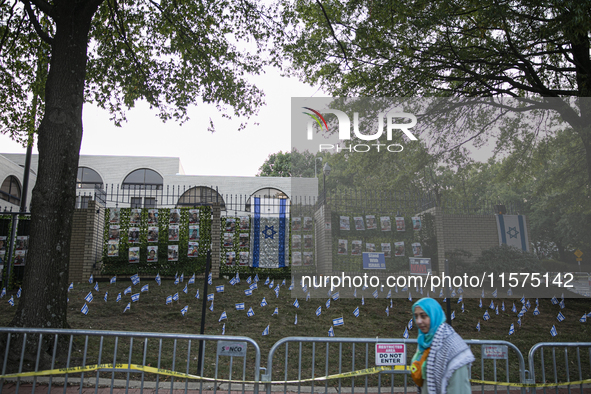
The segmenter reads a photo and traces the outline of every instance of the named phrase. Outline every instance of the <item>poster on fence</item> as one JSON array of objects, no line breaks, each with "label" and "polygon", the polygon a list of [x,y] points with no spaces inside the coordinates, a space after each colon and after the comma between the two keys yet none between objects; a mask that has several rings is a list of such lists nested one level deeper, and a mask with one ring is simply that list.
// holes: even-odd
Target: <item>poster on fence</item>
[{"label": "poster on fence", "polygon": [[431,258],[409,258],[410,266],[410,274],[426,275],[430,274],[432,269],[431,264]]},{"label": "poster on fence", "polygon": [[189,224],[198,224],[199,222],[199,210],[195,209],[190,209],[189,212]]},{"label": "poster on fence", "polygon": [[149,209],[148,212],[148,225],[152,225],[153,226],[158,224],[158,209]]},{"label": "poster on fence", "polygon": [[147,261],[150,262],[157,262],[158,260],[158,246],[147,246]]},{"label": "poster on fence", "polygon": [[366,215],[366,223],[367,221],[366,228],[369,230],[377,229],[377,224],[376,219],[374,215]]},{"label": "poster on fence", "polygon": [[168,261],[178,261],[178,245],[168,245]]},{"label": "poster on fence", "polygon": [[382,216],[384,217],[380,217],[381,231],[391,231],[391,220],[389,216]]}]

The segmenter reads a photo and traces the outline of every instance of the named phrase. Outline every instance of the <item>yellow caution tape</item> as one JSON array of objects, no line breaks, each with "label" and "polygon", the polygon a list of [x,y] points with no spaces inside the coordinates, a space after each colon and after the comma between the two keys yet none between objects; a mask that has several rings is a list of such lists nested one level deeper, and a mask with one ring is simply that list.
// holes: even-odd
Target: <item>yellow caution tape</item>
[{"label": "yellow caution tape", "polygon": [[578,381],[562,382],[554,383],[542,383],[538,384],[522,383],[515,383],[488,381],[479,380],[475,379],[471,379],[470,382],[479,384],[492,385],[504,386],[533,388],[548,387],[567,386],[584,384],[591,383],[591,379],[582,380]]}]

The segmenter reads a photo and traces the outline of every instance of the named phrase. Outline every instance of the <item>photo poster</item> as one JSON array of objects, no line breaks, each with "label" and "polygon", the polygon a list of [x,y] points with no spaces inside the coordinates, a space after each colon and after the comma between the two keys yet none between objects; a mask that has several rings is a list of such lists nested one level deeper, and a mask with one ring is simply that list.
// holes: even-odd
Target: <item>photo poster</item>
[{"label": "photo poster", "polygon": [[154,226],[158,224],[158,209],[149,209],[148,212],[148,217],[147,224],[150,226]]},{"label": "photo poster", "polygon": [[422,257],[422,248],[420,243],[413,243],[411,244],[412,248],[414,257]]},{"label": "photo poster", "polygon": [[304,237],[304,249],[312,249],[313,247],[313,236],[310,234],[305,234]]},{"label": "photo poster", "polygon": [[199,213],[200,213],[198,209],[190,209],[189,212],[189,225],[192,225],[199,224],[200,219],[199,218]]},{"label": "photo poster", "polygon": [[354,256],[360,256],[362,252],[362,241],[360,240],[353,240],[352,242],[352,246],[351,255]]},{"label": "photo poster", "polygon": [[376,219],[374,215],[366,215],[366,226],[367,230],[372,230],[377,229],[377,223]]},{"label": "photo poster", "polygon": [[18,236],[17,235],[16,240],[15,250],[28,250],[28,243],[29,237],[27,236]]},{"label": "photo poster", "polygon": [[309,266],[313,265],[313,252],[303,252],[303,266]]},{"label": "photo poster", "polygon": [[350,217],[346,216],[340,216],[340,221],[339,219],[340,226],[340,230],[345,231],[349,231],[350,229]]},{"label": "photo poster", "polygon": [[243,231],[248,231],[250,228],[250,217],[248,216],[240,216],[239,219],[239,229]]},{"label": "photo poster", "polygon": [[293,234],[295,235],[292,235],[292,249],[301,249],[301,235],[297,234]]},{"label": "photo poster", "polygon": [[292,231],[297,231],[301,230],[301,217],[292,217]]},{"label": "photo poster", "polygon": [[391,220],[389,216],[382,216],[381,218],[380,216],[381,231],[391,231]]},{"label": "photo poster", "polygon": [[178,261],[178,245],[168,245],[168,261],[170,262],[174,261]]},{"label": "photo poster", "polygon": [[292,266],[302,266],[302,253],[298,251],[299,252],[292,252]]},{"label": "photo poster", "polygon": [[153,226],[149,226],[148,228],[148,232],[147,241],[150,242],[158,242],[159,231],[159,227]]},{"label": "photo poster", "polygon": [[119,224],[120,222],[120,208],[111,208],[109,211],[109,223],[112,224]]},{"label": "photo poster", "polygon": [[396,217],[395,219],[396,223],[396,227],[397,231],[405,231],[405,221],[404,217]]},{"label": "photo poster", "polygon": [[366,252],[370,252],[372,253],[376,252],[376,248],[374,243],[366,243]]},{"label": "photo poster", "polygon": [[150,262],[157,262],[158,260],[158,246],[150,245],[152,246],[147,246],[147,261]]},{"label": "photo poster", "polygon": [[117,240],[109,240],[108,243],[107,252],[107,256],[110,257],[118,257],[119,253],[119,241]]},{"label": "photo poster", "polygon": [[416,231],[420,231],[422,227],[421,218],[419,217],[412,217],[413,230]]},{"label": "photo poster", "polygon": [[228,233],[234,233],[236,230],[236,219],[234,218],[226,218],[225,225],[225,232]]},{"label": "photo poster", "polygon": [[233,234],[231,233],[226,232],[225,234],[224,232],[224,247],[228,248],[232,248],[234,245],[233,238]]},{"label": "photo poster", "polygon": [[129,247],[128,254],[128,259],[129,263],[139,263],[140,251],[139,252],[140,247],[139,246],[135,246],[133,247]]},{"label": "photo poster", "polygon": [[120,238],[120,226],[118,225],[110,225],[109,228],[109,240],[114,240],[118,241]]},{"label": "photo poster", "polygon": [[139,227],[130,227],[128,230],[128,242],[131,243],[136,244],[134,243],[139,243],[139,237],[140,231]]},{"label": "photo poster", "polygon": [[248,266],[249,264],[249,252],[245,251],[241,251],[240,253],[239,251],[239,265],[242,266]]},{"label": "photo poster", "polygon": [[240,233],[239,236],[239,247],[242,248],[249,248],[250,243],[249,242],[249,233]]},{"label": "photo poster", "polygon": [[389,258],[392,256],[391,253],[391,244],[389,243],[381,243],[381,250],[384,255],[385,258]]},{"label": "photo poster", "polygon": [[188,244],[188,250],[187,257],[192,258],[198,257],[199,253],[199,244],[198,242],[190,241]]},{"label": "photo poster", "polygon": [[135,209],[131,209],[130,215],[130,219],[129,224],[134,226],[135,225],[140,225],[141,223],[141,209],[133,208]]},{"label": "photo poster", "polygon": [[364,231],[365,229],[363,217],[354,217],[355,229],[358,231]]},{"label": "photo poster", "polygon": [[177,224],[169,224],[169,236],[168,238],[169,242],[179,241],[179,225]]},{"label": "photo poster", "polygon": [[337,254],[340,255],[347,255],[348,253],[348,240],[344,239],[339,239],[338,242],[338,249]]},{"label": "photo poster", "polygon": [[[2,268],[5,262],[5,257],[6,251],[4,250],[0,250],[0,266],[2,266]],[[0,276],[1,278],[1,274]]]},{"label": "photo poster", "polygon": [[170,210],[169,223],[170,224],[180,224],[180,209],[176,208]]},{"label": "photo poster", "polygon": [[14,259],[13,266],[17,267],[18,266],[23,266],[25,265],[26,257],[26,250],[16,250],[15,253]]},{"label": "photo poster", "polygon": [[395,251],[395,257],[401,257],[405,256],[405,249],[404,242],[402,241],[400,242],[396,242],[394,243]]},{"label": "photo poster", "polygon": [[226,264],[227,266],[231,266],[235,265],[236,261],[236,252],[234,251],[229,251],[231,252],[226,252]]},{"label": "photo poster", "polygon": [[199,236],[199,232],[200,230],[199,225],[189,225],[189,239],[190,241],[194,241],[199,240],[200,234]]},{"label": "photo poster", "polygon": [[313,227],[313,221],[312,217],[304,217],[303,230],[306,231],[312,231]]}]

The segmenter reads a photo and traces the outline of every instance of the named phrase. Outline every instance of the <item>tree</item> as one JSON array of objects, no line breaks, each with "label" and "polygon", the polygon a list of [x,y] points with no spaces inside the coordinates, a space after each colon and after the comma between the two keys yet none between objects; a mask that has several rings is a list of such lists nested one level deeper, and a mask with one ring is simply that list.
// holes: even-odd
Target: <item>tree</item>
[{"label": "tree", "polygon": [[[2,81],[0,121],[2,132],[21,135],[37,128],[39,157],[37,180],[32,196],[30,243],[21,299],[12,324],[18,326],[59,328],[67,326],[66,318],[70,238],[75,200],[75,186],[82,132],[82,110],[84,102],[93,102],[109,110],[118,125],[125,117],[125,112],[139,100],[146,100],[163,120],[174,119],[182,122],[187,119],[187,107],[199,97],[223,110],[225,105],[232,106],[235,115],[251,115],[262,103],[262,92],[245,80],[245,74],[260,73],[267,61],[261,56],[271,31],[267,11],[254,1],[204,2],[185,0],[140,1],[122,0],[5,0],[0,3],[0,77]],[[238,43],[251,40],[249,51],[239,49]],[[44,114],[38,123],[33,115],[39,109]],[[30,102],[37,102],[37,108],[31,108]],[[42,100],[30,100],[38,94]]]},{"label": "tree", "polygon": [[[512,2],[499,0],[459,0],[442,2],[406,0],[384,1],[365,0],[345,1],[327,0],[314,2],[300,0],[285,3],[285,18],[293,23],[284,47],[292,63],[292,73],[313,84],[319,83],[329,92],[336,96],[350,95],[391,97],[434,96],[467,98],[468,103],[484,101],[508,110],[522,112],[534,109],[552,109],[573,129],[585,151],[587,189],[591,184],[591,99],[584,99],[591,96],[591,64],[590,45],[591,7],[588,2],[572,0],[521,0]],[[469,139],[482,140],[487,134],[479,134],[472,129],[467,133],[448,133],[440,142],[444,149],[451,149]],[[501,133],[498,148],[515,147],[527,137],[520,134],[518,139]],[[524,106],[506,106],[494,97],[520,97]]]},{"label": "tree", "polygon": [[307,151],[300,152],[295,148],[290,152],[281,152],[270,154],[263,164],[260,168],[256,176],[283,177],[306,177],[310,178],[315,176],[315,167],[314,159],[319,160],[316,164],[317,175],[322,173],[322,162],[318,158],[322,159],[324,155],[319,154],[315,156],[311,153]]}]

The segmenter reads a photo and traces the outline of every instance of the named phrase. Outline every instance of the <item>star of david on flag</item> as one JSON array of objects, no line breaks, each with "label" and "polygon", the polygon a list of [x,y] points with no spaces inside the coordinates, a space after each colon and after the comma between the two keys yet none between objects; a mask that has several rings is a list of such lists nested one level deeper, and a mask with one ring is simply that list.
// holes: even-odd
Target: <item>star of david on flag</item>
[{"label": "star of david on flag", "polygon": [[115,284],[116,282],[116,276],[113,276],[110,280],[110,284]]},{"label": "star of david on flag", "polygon": [[463,289],[460,285],[458,288],[458,293],[461,294],[463,293]]},{"label": "star of david on flag", "polygon": [[138,285],[136,284],[140,283],[140,279],[138,274],[136,274],[130,277],[131,280],[133,285]]},{"label": "star of david on flag", "polygon": [[[279,287],[276,287],[274,290],[274,291],[277,299],[279,296]],[[308,294],[307,301],[309,298],[309,292]]]},{"label": "star of david on flag", "polygon": [[525,299],[524,295],[523,295],[519,302],[522,302],[520,303],[525,304]]},{"label": "star of david on flag", "polygon": [[559,303],[557,302],[559,302],[555,296],[553,296],[551,300],[552,304],[555,305]]},{"label": "star of david on flag", "polygon": [[326,301],[325,305],[327,309],[329,309],[331,304],[331,300],[330,298]]},{"label": "star of david on flag", "polygon": [[529,300],[528,299],[525,305],[528,310],[531,306],[531,304]]},{"label": "star of david on flag", "polygon": [[179,295],[177,291],[172,297],[173,301],[178,301],[179,299]]},{"label": "star of david on flag", "polygon": [[308,288],[307,285],[303,285],[302,288],[302,289],[304,293],[307,292]]},{"label": "star of david on flag", "polygon": [[281,284],[281,286],[285,286],[286,285],[286,281],[284,278]]},{"label": "star of david on flag", "polygon": [[207,295],[207,301],[213,301],[214,299],[214,293],[211,293]]},{"label": "star of david on flag", "polygon": [[119,292],[116,299],[116,302],[120,302],[121,300],[121,293]]},{"label": "star of david on flag", "polygon": [[223,286],[225,285],[218,285],[220,286],[216,286],[216,292],[224,292],[225,287]]},{"label": "star of david on flag", "polygon": [[131,296],[131,300],[134,302],[135,302],[139,301],[140,295],[140,293],[136,293]]},{"label": "star of david on flag", "polygon": [[344,325],[344,322],[343,317],[341,317],[333,319],[333,326],[339,326]]},{"label": "star of david on flag", "polygon": [[565,305],[564,300],[561,300],[559,304],[560,308],[563,309],[565,308]]},{"label": "star of david on flag", "polygon": [[456,295],[456,293],[454,289],[451,293],[451,298],[455,297]]},{"label": "star of david on flag", "polygon": [[236,285],[236,281],[235,277],[232,277],[229,282],[229,284],[233,285],[232,286]]},{"label": "star of david on flag", "polygon": [[269,324],[264,330],[262,334],[262,336],[265,336],[269,334]]},{"label": "star of david on flag", "polygon": [[538,306],[536,306],[536,308],[534,310],[533,314],[534,316],[538,316],[540,313],[539,308],[538,310]]},{"label": "star of david on flag", "polygon": [[495,306],[493,301],[491,299],[491,302],[489,306],[490,309],[495,309]]},{"label": "star of david on flag", "polygon": [[[96,282],[94,288],[94,290],[98,292],[99,290],[98,282]],[[21,295],[17,293],[17,296],[19,296]],[[19,287],[19,291],[20,293],[20,289]]]},{"label": "star of david on flag", "polygon": [[222,313],[218,321],[219,323],[222,320],[227,319],[227,315],[225,311],[223,312]]},{"label": "star of david on flag", "polygon": [[171,304],[172,302],[172,296],[170,295],[166,297],[166,305]]},{"label": "star of david on flag", "polygon": [[88,314],[89,310],[89,308],[87,304],[85,303],[83,307],[81,308],[81,312],[86,315]]},{"label": "star of david on flag", "polygon": [[250,317],[254,316],[254,312],[252,308],[251,306],[247,312],[247,316]]},{"label": "star of david on flag", "polygon": [[187,305],[181,309],[181,314],[184,316],[188,311],[188,305]]},{"label": "star of david on flag", "polygon": [[245,296],[250,296],[254,293],[252,293],[252,289],[246,289],[244,290]]},{"label": "star of david on flag", "polygon": [[286,199],[279,199],[279,215],[274,217],[261,215],[261,197],[254,197],[254,213],[252,221],[251,232],[252,248],[251,255],[252,257],[251,266],[255,268],[281,268],[288,265],[289,255],[289,233],[288,224],[289,218],[287,214],[287,203]]},{"label": "star of david on flag", "polygon": [[413,326],[413,319],[411,318],[407,324],[407,328],[410,330],[412,330]]},{"label": "star of david on flag", "polygon": [[243,302],[241,303],[237,303],[235,304],[236,310],[244,310],[245,308],[245,303]]},{"label": "star of david on flag", "polygon": [[237,272],[235,277],[235,281],[236,283],[240,283],[240,277],[238,272]]},{"label": "star of david on flag", "polygon": [[375,299],[379,298],[378,297],[378,292],[376,288],[372,294]]},{"label": "star of david on flag", "polygon": [[252,279],[250,275],[246,280],[247,285],[248,284],[251,284],[252,283]]},{"label": "star of david on flag", "polygon": [[257,283],[252,283],[249,287],[249,289],[254,290],[254,289],[258,289],[258,287]]},{"label": "star of david on flag", "polygon": [[504,244],[515,247],[524,251],[529,251],[529,242],[525,216],[521,215],[506,215],[500,214],[496,216],[499,244]]}]

